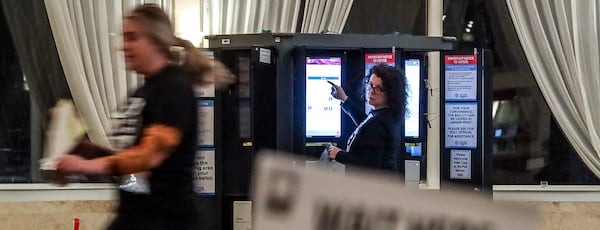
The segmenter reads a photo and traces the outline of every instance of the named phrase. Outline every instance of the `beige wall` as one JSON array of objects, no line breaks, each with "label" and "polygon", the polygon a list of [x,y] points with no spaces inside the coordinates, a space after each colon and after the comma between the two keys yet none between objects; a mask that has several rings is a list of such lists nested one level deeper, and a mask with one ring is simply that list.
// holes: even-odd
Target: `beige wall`
[{"label": "beige wall", "polygon": [[539,229],[550,230],[575,230],[600,229],[600,202],[527,202],[526,205],[535,205],[539,212]]},{"label": "beige wall", "polygon": [[[12,230],[10,229],[28,230],[47,229],[51,230],[56,229],[72,229],[72,220],[76,217],[81,219],[80,230],[87,230],[104,229],[106,224],[110,221],[113,216],[112,211],[115,207],[116,203],[112,201],[52,201],[50,202],[0,202],[0,229]],[[549,230],[564,230],[575,229],[579,230],[590,229],[597,229],[600,224],[600,202],[516,202],[514,203],[537,207],[540,215],[539,217],[540,229]]]},{"label": "beige wall", "polygon": [[36,230],[43,229],[52,230],[56,229],[65,230],[69,230],[73,229],[73,218],[80,218],[80,230],[86,230],[105,229],[106,224],[110,221],[113,216],[112,212],[117,204],[113,201],[50,201],[48,202],[0,202],[0,229],[7,230]]},{"label": "beige wall", "polygon": [[497,202],[502,203],[515,204],[524,206],[535,207],[538,211],[538,222],[540,230],[578,230],[599,229],[600,223],[600,202]]}]

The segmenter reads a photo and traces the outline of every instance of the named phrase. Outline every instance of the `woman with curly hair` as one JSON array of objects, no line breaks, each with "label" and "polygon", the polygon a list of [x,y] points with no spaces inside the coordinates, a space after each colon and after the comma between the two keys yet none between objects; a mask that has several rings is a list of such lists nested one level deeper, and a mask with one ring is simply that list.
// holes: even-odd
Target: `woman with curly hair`
[{"label": "woman with curly hair", "polygon": [[403,164],[404,137],[403,136],[404,116],[406,105],[406,81],[404,75],[398,70],[384,63],[380,63],[371,68],[367,77],[369,82],[366,82],[367,92],[366,99],[373,109],[368,115],[363,112],[361,103],[354,101],[347,96],[341,86],[332,84],[332,96],[342,102],[341,106],[344,112],[349,115],[357,126],[355,130],[348,140],[347,146],[345,150],[332,146],[328,148],[330,158],[347,165],[347,169],[351,170],[355,166],[372,169],[404,173]]}]

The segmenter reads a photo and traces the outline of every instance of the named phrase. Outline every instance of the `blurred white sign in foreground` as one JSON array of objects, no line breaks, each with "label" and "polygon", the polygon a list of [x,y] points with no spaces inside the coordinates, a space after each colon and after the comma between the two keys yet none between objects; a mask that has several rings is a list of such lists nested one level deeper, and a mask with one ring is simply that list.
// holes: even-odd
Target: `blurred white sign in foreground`
[{"label": "blurred white sign in foreground", "polygon": [[369,175],[358,175],[346,176],[315,169],[307,169],[294,164],[303,160],[295,160],[283,157],[282,154],[262,153],[257,159],[254,175],[252,196],[254,221],[253,229],[264,230],[431,230],[521,230],[529,230],[536,229],[536,212],[532,209],[498,204],[470,193],[463,194],[409,189],[403,187],[397,178]]}]

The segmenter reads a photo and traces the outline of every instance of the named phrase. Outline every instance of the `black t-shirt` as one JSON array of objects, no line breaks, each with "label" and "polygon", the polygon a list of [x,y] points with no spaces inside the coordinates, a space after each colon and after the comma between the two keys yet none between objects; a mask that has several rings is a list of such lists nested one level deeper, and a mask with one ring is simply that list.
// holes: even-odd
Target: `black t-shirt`
[{"label": "black t-shirt", "polygon": [[121,145],[127,146],[131,142],[138,144],[140,140],[142,130],[146,127],[153,125],[164,125],[178,129],[182,134],[182,141],[171,154],[163,161],[161,165],[151,170],[149,177],[150,194],[135,194],[121,190],[119,213],[138,212],[152,213],[158,215],[170,215],[181,217],[188,213],[197,213],[197,203],[195,194],[193,190],[193,177],[192,177],[197,139],[197,116],[196,103],[191,78],[180,67],[168,65],[157,74],[146,78],[144,85],[136,90],[129,99],[127,108],[121,115],[121,127],[125,127],[116,132],[117,136],[121,141]]}]

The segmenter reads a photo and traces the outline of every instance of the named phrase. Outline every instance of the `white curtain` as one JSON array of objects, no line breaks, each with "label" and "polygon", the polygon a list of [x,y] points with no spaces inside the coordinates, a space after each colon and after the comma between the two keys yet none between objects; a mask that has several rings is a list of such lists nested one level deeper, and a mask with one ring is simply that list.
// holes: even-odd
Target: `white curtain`
[{"label": "white curtain", "polygon": [[303,33],[332,33],[341,34],[345,25],[354,0],[306,0],[305,4],[303,20],[301,31]]},{"label": "white curtain", "polygon": [[[209,35],[224,34],[236,34],[259,33],[265,30],[269,30],[274,33],[292,33],[296,31],[298,22],[301,4],[301,0],[273,0],[251,1],[229,0],[203,0],[201,3],[201,11],[202,31]],[[305,0],[304,13],[301,30],[302,33],[318,33],[322,32],[333,33],[341,33],[344,27],[354,0]]]},{"label": "white curtain", "polygon": [[596,176],[600,177],[600,52],[599,36],[600,16],[600,3],[596,0],[506,0],[516,30],[536,80],[551,110],[568,139],[588,167],[594,172]]},{"label": "white curtain", "polygon": [[137,86],[140,80],[126,73],[124,64],[123,55],[120,50],[122,39],[120,35],[122,27],[122,15],[137,5],[146,2],[153,2],[161,5],[168,13],[172,12],[170,0],[143,1],[139,0],[115,0],[107,1],[85,0],[45,0],[45,4],[52,31],[65,76],[76,107],[87,129],[88,135],[92,142],[104,146],[109,146],[107,135],[110,129],[110,115],[125,99],[129,91]]},{"label": "white curtain", "polygon": [[301,0],[264,0],[258,1],[254,0],[250,1],[236,0],[203,0],[201,3],[201,11],[202,31],[209,35],[226,34],[238,34],[259,33],[265,30],[269,30],[274,33],[286,33],[295,32],[301,4]]}]

